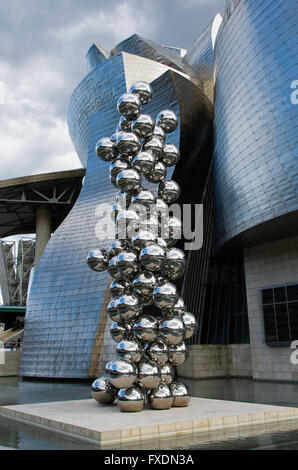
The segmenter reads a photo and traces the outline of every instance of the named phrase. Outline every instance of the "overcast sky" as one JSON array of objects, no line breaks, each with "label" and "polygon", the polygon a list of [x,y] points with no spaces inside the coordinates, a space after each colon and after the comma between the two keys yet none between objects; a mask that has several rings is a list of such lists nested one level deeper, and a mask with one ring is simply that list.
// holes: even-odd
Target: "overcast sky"
[{"label": "overcast sky", "polygon": [[30,174],[81,167],[68,135],[66,120],[66,112],[69,96],[77,85],[86,74],[85,54],[92,43],[100,44],[110,49],[122,40],[135,33],[159,43],[187,49],[218,12],[223,13],[225,0],[12,0],[0,0],[0,179]]}]

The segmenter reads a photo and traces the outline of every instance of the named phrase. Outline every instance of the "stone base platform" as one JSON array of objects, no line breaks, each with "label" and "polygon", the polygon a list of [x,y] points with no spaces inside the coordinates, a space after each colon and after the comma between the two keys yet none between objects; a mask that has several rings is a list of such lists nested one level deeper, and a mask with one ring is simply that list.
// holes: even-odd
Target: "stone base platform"
[{"label": "stone base platform", "polygon": [[168,410],[153,410],[145,408],[143,412],[131,413],[120,412],[118,405],[101,405],[91,399],[20,405],[0,407],[0,415],[4,416],[72,437],[81,439],[98,444],[102,447],[114,446],[137,441],[190,435],[202,432],[247,426],[285,421],[296,420],[298,430],[298,408],[291,408],[269,405],[199,398],[192,398],[188,407],[178,408],[172,408]]}]

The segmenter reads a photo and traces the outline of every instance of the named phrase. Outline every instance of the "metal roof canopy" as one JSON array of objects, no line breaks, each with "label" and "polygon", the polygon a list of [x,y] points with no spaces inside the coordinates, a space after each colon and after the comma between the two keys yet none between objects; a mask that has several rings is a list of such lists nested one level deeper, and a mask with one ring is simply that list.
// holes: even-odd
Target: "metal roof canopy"
[{"label": "metal roof canopy", "polygon": [[80,169],[47,173],[9,179],[0,181],[0,238],[18,234],[35,233],[36,227],[36,208],[44,206],[51,209],[52,231],[56,229],[65,218],[73,206],[80,192],[86,169]]}]

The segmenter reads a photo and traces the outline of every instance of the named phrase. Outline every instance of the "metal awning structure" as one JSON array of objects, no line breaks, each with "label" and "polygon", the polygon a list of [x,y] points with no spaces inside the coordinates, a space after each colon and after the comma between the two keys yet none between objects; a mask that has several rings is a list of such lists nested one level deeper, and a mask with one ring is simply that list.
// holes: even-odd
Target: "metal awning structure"
[{"label": "metal awning structure", "polygon": [[0,181],[0,238],[18,234],[35,233],[36,223],[36,211],[37,207],[47,207],[51,209],[52,230],[54,231],[65,218],[73,206],[80,192],[82,184],[82,180],[85,175],[85,169],[78,169],[34,175],[9,179]]}]

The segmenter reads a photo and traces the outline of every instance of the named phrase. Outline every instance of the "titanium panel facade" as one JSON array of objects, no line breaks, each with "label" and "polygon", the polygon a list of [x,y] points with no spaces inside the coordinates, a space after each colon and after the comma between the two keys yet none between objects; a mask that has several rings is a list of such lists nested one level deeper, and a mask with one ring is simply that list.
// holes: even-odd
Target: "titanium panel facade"
[{"label": "titanium panel facade", "polygon": [[230,0],[216,40],[215,53],[216,71],[214,121],[215,134],[214,163],[215,240],[217,249],[234,238],[242,235],[250,229],[266,222],[287,216],[298,210],[297,187],[298,187],[296,137],[297,108],[291,102],[291,82],[297,78],[297,41],[296,36],[297,6],[295,0],[280,1],[265,0],[261,2],[248,0]]}]

